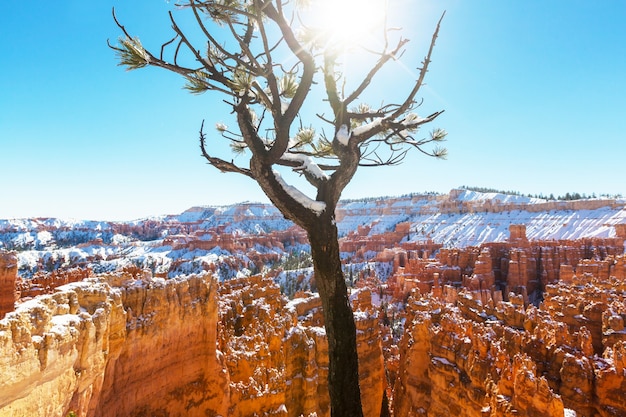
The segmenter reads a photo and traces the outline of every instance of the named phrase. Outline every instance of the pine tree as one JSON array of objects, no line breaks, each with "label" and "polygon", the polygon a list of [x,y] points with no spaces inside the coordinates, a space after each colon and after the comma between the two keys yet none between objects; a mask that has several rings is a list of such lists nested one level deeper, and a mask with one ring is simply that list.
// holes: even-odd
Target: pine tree
[{"label": "pine tree", "polygon": [[[195,31],[183,31],[170,11],[173,37],[162,45],[158,53],[151,52],[113,16],[123,34],[116,45],[110,45],[117,53],[121,65],[133,70],[153,65],[179,74],[186,80],[185,88],[196,95],[209,91],[217,94],[224,103],[224,114],[233,113],[237,127],[233,130],[224,124],[216,126],[218,133],[239,157],[246,156],[248,164],[239,166],[231,159],[216,156],[208,143],[202,122],[199,135],[202,156],[219,171],[242,174],[254,180],[284,216],[306,230],[310,243],[316,283],[322,302],[329,348],[329,389],[332,417],[362,416],[359,386],[355,326],[341,264],[335,210],[342,192],[360,166],[378,167],[401,164],[410,148],[436,158],[446,158],[446,149],[438,145],[447,137],[444,130],[436,129],[421,137],[420,127],[435,120],[443,111],[437,111],[425,117],[418,116],[414,109],[421,103],[418,95],[429,67],[441,20],[437,24],[426,55],[418,69],[414,85],[405,86],[406,95],[398,102],[373,107],[358,101],[385,66],[404,55],[407,40],[388,41],[392,33],[383,25],[380,33],[383,41],[378,51],[370,49],[372,65],[368,72],[355,82],[340,72],[342,51],[321,32],[305,24],[298,29],[296,23],[305,21],[312,11],[302,12],[298,5],[302,3],[283,0],[187,0],[178,5],[179,13],[187,13],[199,29]],[[276,167],[288,167],[305,178],[316,190],[312,199],[287,182],[277,171]],[[304,108],[305,102],[318,116],[313,118]],[[315,129],[320,124],[327,127],[329,133]],[[310,1],[310,8],[316,7],[316,1]]]}]

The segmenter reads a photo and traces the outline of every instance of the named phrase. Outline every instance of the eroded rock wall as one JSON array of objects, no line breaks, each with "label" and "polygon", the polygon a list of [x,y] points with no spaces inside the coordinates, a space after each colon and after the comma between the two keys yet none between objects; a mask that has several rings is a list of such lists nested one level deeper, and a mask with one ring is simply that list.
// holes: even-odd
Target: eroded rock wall
[{"label": "eroded rock wall", "polygon": [[[280,293],[278,286],[272,280],[257,277],[229,281],[222,284],[220,300],[220,349],[224,354],[230,378],[231,401],[227,416],[270,415],[296,417],[314,414],[321,417],[330,415],[330,402],[328,394],[328,347],[319,295],[299,293],[294,300],[288,302]],[[357,347],[359,358],[359,368],[364,417],[380,417],[386,383],[378,314],[371,304],[371,294],[363,291],[353,304],[357,329]]]},{"label": "eroded rock wall", "polygon": [[17,277],[17,258],[15,252],[8,252],[0,251],[0,319],[4,317],[5,314],[13,310],[16,296],[15,291],[15,285]]},{"label": "eroded rock wall", "polygon": [[164,280],[132,281],[125,285],[121,283],[121,301],[126,314],[126,337],[115,358],[107,362],[101,396],[93,416],[98,417],[144,415],[198,416],[213,415],[225,415],[229,398],[228,376],[224,369],[223,358],[216,348],[217,332],[218,304],[217,282],[214,278],[190,277],[180,279]]},{"label": "eroded rock wall", "polygon": [[564,279],[568,279],[575,273],[582,275],[586,273],[607,280],[610,276],[623,274],[623,265],[613,263],[614,258],[624,253],[624,241],[623,237],[607,238],[592,238],[573,240],[551,241],[528,241],[524,233],[526,228],[522,225],[511,225],[509,242],[488,243],[477,247],[440,249],[435,258],[428,259],[418,256],[412,251],[397,247],[389,250],[391,258],[394,259],[392,272],[388,282],[389,291],[397,299],[405,299],[413,289],[419,289],[423,293],[442,291],[439,286],[449,285],[483,293],[483,302],[490,298],[495,301],[506,300],[510,292],[523,295],[525,303],[539,303],[543,296],[544,287],[561,281],[561,272],[565,272]]},{"label": "eroded rock wall", "polygon": [[[303,292],[288,302],[271,279],[256,276],[220,284],[208,276],[163,280],[144,274],[93,277],[60,287],[56,292],[23,302],[0,322],[0,416],[65,416],[72,410],[79,416],[265,416],[329,416],[327,344],[319,296]],[[365,286],[351,295],[356,322],[362,396],[365,417],[378,417],[384,407],[386,389],[395,416],[562,416],[567,408],[582,416],[626,416],[626,329],[626,258],[622,255],[563,267],[564,281],[546,285],[541,306],[526,303],[523,294],[510,294],[507,301],[490,299],[487,288],[459,290],[449,286],[423,296],[416,289],[407,301],[404,316],[404,331],[398,347],[391,336],[399,321],[379,304],[384,293]],[[479,252],[478,282],[490,283],[493,259],[487,259],[487,252]]]},{"label": "eroded rock wall", "polygon": [[[263,416],[330,416],[327,379],[328,369],[328,349],[319,295],[303,294],[291,302],[281,295],[279,287],[270,279],[258,276],[230,281],[220,286],[214,278],[193,276],[177,279],[154,279],[148,272],[143,276],[125,274],[94,277],[57,288],[56,293],[43,295],[22,303],[0,323],[0,416],[66,416],[71,410],[78,416]],[[362,290],[354,301],[362,395],[365,417],[379,417],[386,383],[378,313],[371,303],[371,293]]]},{"label": "eroded rock wall", "polygon": [[86,281],[71,285],[54,294],[42,296],[23,303],[13,312],[0,321],[0,366],[2,377],[0,381],[0,416],[64,416],[71,409],[76,409],[82,416],[94,410],[99,400],[105,369],[108,361],[117,355],[126,335],[125,316],[119,291],[113,291],[109,285],[103,282]]},{"label": "eroded rock wall", "polygon": [[[511,295],[510,300],[484,303],[479,293],[462,290],[451,303],[430,294],[422,297],[416,291],[407,303],[405,332],[399,347],[399,368],[393,394],[395,415],[434,416],[563,416],[566,409],[574,410],[580,416],[611,416],[626,415],[626,403],[622,394],[626,391],[625,355],[626,341],[625,323],[626,281],[615,276],[605,279],[585,273],[571,277],[571,281],[546,285],[545,299],[539,308],[525,303],[522,295]],[[624,256],[606,259],[613,271],[620,271]]]},{"label": "eroded rock wall", "polygon": [[0,381],[0,416],[66,416],[71,410],[79,416],[137,416],[141,415],[188,416],[224,415],[228,396],[228,384],[221,357],[216,349],[217,325],[217,283],[211,278],[191,277],[181,280],[136,280],[126,275],[94,278],[60,287],[56,293],[38,297],[23,303],[0,322],[0,369],[3,377]]}]

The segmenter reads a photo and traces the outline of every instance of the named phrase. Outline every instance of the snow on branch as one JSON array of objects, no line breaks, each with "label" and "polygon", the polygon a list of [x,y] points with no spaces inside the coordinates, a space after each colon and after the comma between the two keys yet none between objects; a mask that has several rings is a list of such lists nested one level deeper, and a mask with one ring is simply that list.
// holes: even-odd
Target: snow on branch
[{"label": "snow on branch", "polygon": [[[371,131],[378,128],[385,119],[381,117],[379,117],[366,124],[364,124],[355,128],[354,128],[352,132],[354,136],[360,136],[366,134]],[[368,135],[366,136],[370,136],[372,135]]]},{"label": "snow on branch", "polygon": [[290,162],[300,164],[293,167],[294,171],[305,171],[309,174],[318,179],[323,180],[328,180],[328,176],[318,165],[312,158],[306,155],[300,154],[296,154],[289,152],[285,152],[280,159],[283,161]]},{"label": "snow on branch", "polygon": [[351,133],[347,125],[343,124],[344,125],[341,125],[335,136],[335,139],[344,146],[348,146],[349,141],[351,134]]},{"label": "snow on branch", "polygon": [[295,187],[290,185],[285,182],[279,172],[273,169],[273,173],[277,181],[281,186],[287,194],[304,207],[312,211],[319,216],[326,208],[326,203],[319,201],[313,200],[307,196]]}]

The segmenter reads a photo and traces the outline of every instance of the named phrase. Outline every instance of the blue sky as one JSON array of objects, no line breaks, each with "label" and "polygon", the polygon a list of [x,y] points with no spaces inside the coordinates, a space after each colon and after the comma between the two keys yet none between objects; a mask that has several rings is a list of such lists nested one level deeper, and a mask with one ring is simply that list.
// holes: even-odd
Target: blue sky
[{"label": "blue sky", "polygon": [[[27,217],[70,217],[82,219],[128,220],[152,215],[178,213],[194,205],[226,204],[244,201],[267,201],[253,181],[235,174],[221,174],[206,164],[199,155],[197,136],[202,119],[210,126],[228,117],[228,109],[217,95],[192,96],[182,89],[183,81],[175,75],[153,68],[129,72],[118,66],[113,52],[106,46],[106,39],[116,40],[119,34],[110,14],[114,5],[121,21],[149,47],[155,48],[170,37],[166,11],[172,6],[164,0],[102,1],[67,0],[37,4],[14,2],[5,3],[0,31],[3,39],[0,72],[0,218]],[[446,11],[423,96],[423,114],[446,109],[433,126],[447,129],[449,157],[446,161],[432,160],[413,152],[402,166],[360,170],[342,196],[349,198],[427,191],[447,192],[460,185],[480,186],[535,194],[602,193],[626,195],[625,167],[626,153],[626,2],[621,0],[587,1],[566,0],[540,1],[461,1],[389,0],[403,18],[404,35],[411,39],[401,65],[414,69],[425,55],[427,43],[440,13]],[[400,69],[379,91],[382,100],[388,91],[409,85],[412,72]],[[215,134],[216,147],[223,146]]]}]

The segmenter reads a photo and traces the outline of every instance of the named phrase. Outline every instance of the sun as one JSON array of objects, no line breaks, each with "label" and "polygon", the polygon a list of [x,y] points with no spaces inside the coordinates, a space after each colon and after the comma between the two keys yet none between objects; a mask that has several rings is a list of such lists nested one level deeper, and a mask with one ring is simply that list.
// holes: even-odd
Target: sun
[{"label": "sun", "polygon": [[386,14],[386,0],[318,0],[311,3],[311,8],[314,13],[315,27],[328,42],[346,47],[361,45],[367,42],[369,38],[383,30]]}]

